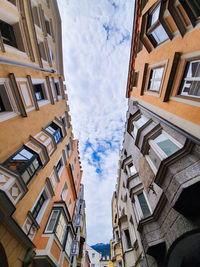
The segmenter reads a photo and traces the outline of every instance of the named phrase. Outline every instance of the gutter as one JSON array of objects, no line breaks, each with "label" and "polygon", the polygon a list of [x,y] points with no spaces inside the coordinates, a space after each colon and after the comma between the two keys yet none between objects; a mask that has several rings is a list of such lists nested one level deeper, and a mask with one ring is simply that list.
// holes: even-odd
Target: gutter
[{"label": "gutter", "polygon": [[25,63],[22,63],[17,61],[6,59],[4,59],[0,58],[0,63],[3,64],[13,65],[23,67],[34,69],[46,72],[54,73],[57,72],[53,69],[50,69],[44,68],[37,66]]}]

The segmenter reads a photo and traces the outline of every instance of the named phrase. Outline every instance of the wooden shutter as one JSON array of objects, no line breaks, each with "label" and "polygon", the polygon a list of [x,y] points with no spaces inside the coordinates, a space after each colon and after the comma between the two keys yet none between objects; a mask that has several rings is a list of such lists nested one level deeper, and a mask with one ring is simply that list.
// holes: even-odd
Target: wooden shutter
[{"label": "wooden shutter", "polygon": [[57,92],[55,86],[55,82],[54,77],[52,77],[53,89],[55,93],[56,99],[56,101],[58,101],[58,97]]},{"label": "wooden shutter", "polygon": [[27,114],[22,100],[21,96],[19,92],[19,87],[18,89],[17,83],[15,77],[13,73],[10,73],[9,76],[11,88],[13,95],[16,101],[17,106],[19,110],[19,111],[23,117],[27,117]]},{"label": "wooden shutter", "polygon": [[54,104],[54,100],[52,92],[51,87],[50,81],[48,76],[46,76],[46,82],[49,95],[51,104]]},{"label": "wooden shutter", "polygon": [[20,26],[20,22],[17,23],[13,25],[13,30],[14,32],[17,45],[17,48],[22,51],[25,52],[25,46],[24,48],[23,38],[21,32]]},{"label": "wooden shutter", "polygon": [[31,94],[34,104],[36,110],[39,110],[38,102],[37,101],[33,87],[32,80],[30,75],[27,75],[27,79]]},{"label": "wooden shutter", "polygon": [[147,77],[148,65],[149,64],[145,63],[143,75],[143,79],[141,88],[140,95],[143,95],[144,93],[145,86]]},{"label": "wooden shutter", "polygon": [[47,60],[47,58],[44,46],[44,44],[45,43],[41,42],[39,44],[39,49],[41,58],[45,60],[46,62]]},{"label": "wooden shutter", "polygon": [[46,37],[44,40],[44,47],[46,52],[47,60],[50,66],[51,67],[52,67],[52,63],[51,59],[50,54],[48,43]]},{"label": "wooden shutter", "polygon": [[5,49],[2,37],[1,32],[0,30],[0,47],[2,52],[5,52]]},{"label": "wooden shutter", "polygon": [[59,83],[61,91],[62,99],[65,99],[64,90],[63,85],[63,81],[61,77],[59,77]]},{"label": "wooden shutter", "polygon": [[45,22],[44,12],[42,8],[41,4],[39,4],[39,11],[41,24],[44,35],[46,38],[47,34]]},{"label": "wooden shutter", "polygon": [[53,22],[51,18],[50,19],[50,25],[51,35],[53,39],[54,42],[55,40],[55,38],[53,26]]},{"label": "wooden shutter", "polygon": [[19,6],[21,14],[22,20],[21,19],[23,29],[24,31],[25,39],[27,46],[28,52],[29,58],[30,56],[31,61],[35,62],[35,59],[33,51],[31,42],[30,37],[29,31],[28,28],[26,16],[24,6],[24,2],[23,0],[19,0]]}]

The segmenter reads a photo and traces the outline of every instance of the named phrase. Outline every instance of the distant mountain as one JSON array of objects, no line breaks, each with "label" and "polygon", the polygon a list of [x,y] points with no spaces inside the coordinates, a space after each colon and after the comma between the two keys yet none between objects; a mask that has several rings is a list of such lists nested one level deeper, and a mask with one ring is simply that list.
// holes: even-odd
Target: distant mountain
[{"label": "distant mountain", "polygon": [[98,243],[92,246],[91,247],[98,252],[102,254],[102,257],[109,256],[110,259],[110,244]]}]

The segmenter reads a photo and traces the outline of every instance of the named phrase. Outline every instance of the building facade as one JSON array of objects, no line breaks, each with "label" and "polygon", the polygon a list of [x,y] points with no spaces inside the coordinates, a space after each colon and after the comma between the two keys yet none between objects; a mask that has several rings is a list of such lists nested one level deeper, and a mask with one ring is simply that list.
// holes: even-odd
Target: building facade
[{"label": "building facade", "polygon": [[73,215],[77,200],[82,187],[81,183],[82,173],[78,149],[78,141],[73,139],[72,127],[70,122],[69,107],[67,103],[67,92],[64,84],[62,50],[61,21],[56,0],[0,0],[0,95],[0,195],[0,265],[12,267],[25,266],[70,266],[71,255],[73,240],[77,237],[73,223]]},{"label": "building facade", "polygon": [[135,4],[134,25],[126,95],[129,99],[123,146],[120,157],[120,171],[118,182],[128,195],[118,196],[119,209],[125,203],[125,210],[121,208],[124,218],[128,221],[127,230],[129,228],[130,246],[133,247],[132,233],[129,222],[131,222],[135,232],[134,236],[138,236],[136,248],[142,244],[140,249],[143,266],[158,266],[173,267],[200,266],[200,261],[199,203],[198,198],[200,187],[200,111],[199,107],[200,89],[200,51],[198,39],[200,35],[200,25],[199,21],[200,5],[198,1],[184,1],[180,0],[174,1],[158,1],[154,0],[144,1],[136,0]]},{"label": "building facade", "polygon": [[111,205],[112,217],[113,238],[110,242],[111,255],[111,259],[113,264],[113,267],[122,267],[123,265],[122,245],[121,241],[121,235],[119,225],[118,207],[117,202],[118,201],[117,197],[117,193],[116,190],[113,194]]},{"label": "building facade", "polygon": [[98,252],[88,245],[86,245],[86,249],[89,256],[90,262],[90,267],[100,267],[100,265],[101,253]]}]

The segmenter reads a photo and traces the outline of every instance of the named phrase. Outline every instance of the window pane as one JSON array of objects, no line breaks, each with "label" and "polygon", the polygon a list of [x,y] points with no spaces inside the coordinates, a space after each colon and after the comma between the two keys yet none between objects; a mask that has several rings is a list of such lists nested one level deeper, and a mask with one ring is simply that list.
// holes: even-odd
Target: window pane
[{"label": "window pane", "polygon": [[65,248],[65,250],[68,256],[70,255],[71,249],[72,239],[72,235],[70,231],[68,233],[67,240]]},{"label": "window pane", "polygon": [[158,6],[153,12],[151,16],[151,23],[150,24],[151,26],[158,20],[160,11],[160,5],[158,5]]},{"label": "window pane", "polygon": [[180,149],[180,148],[169,139],[163,134],[160,134],[159,136],[154,139],[154,140],[157,144],[164,152],[167,156],[170,156],[171,155]]},{"label": "window pane", "polygon": [[200,96],[200,60],[197,60],[189,62],[186,65],[185,73],[184,74],[184,78],[180,94],[183,95],[189,96],[198,97]]},{"label": "window pane", "polygon": [[22,149],[20,152],[20,154],[24,156],[25,158],[30,159],[33,157],[33,154],[26,150],[27,149]]},{"label": "window pane", "polygon": [[145,198],[143,193],[142,193],[138,195],[137,196],[141,207],[144,217],[145,217],[149,215],[150,215],[150,211]]},{"label": "window pane", "polygon": [[39,163],[37,159],[35,159],[32,164],[33,164],[34,168],[37,169],[38,169],[39,165]]},{"label": "window pane", "polygon": [[21,175],[25,183],[27,184],[30,178],[30,173],[29,175],[28,171],[26,171]]},{"label": "window pane", "polygon": [[53,231],[57,218],[57,217],[59,213],[59,211],[57,210],[53,210],[51,216],[50,220],[46,229],[46,231]]},{"label": "window pane", "polygon": [[151,32],[153,33],[151,33],[155,40],[156,40],[157,44],[159,44],[164,41],[168,39],[168,35],[167,34],[162,26],[163,25],[159,25],[154,31]]},{"label": "window pane", "polygon": [[150,76],[149,87],[148,85],[148,90],[156,91],[157,92],[159,91],[162,78],[164,69],[164,67],[159,67],[161,68],[156,68],[151,70]]},{"label": "window pane", "polygon": [[61,243],[62,245],[65,237],[67,226],[66,220],[65,219],[62,213],[61,213],[58,223],[56,230],[56,234],[58,238]]},{"label": "window pane", "polygon": [[146,117],[142,116],[141,115],[141,119],[140,117],[136,122],[139,127],[142,127],[148,120]]},{"label": "window pane", "polygon": [[150,147],[149,152],[148,150],[148,154],[151,160],[157,169],[159,168],[161,161],[161,160],[153,149]]},{"label": "window pane", "polygon": [[42,84],[33,84],[33,87],[37,101],[39,101],[45,98],[44,97],[44,96],[42,88]]}]

